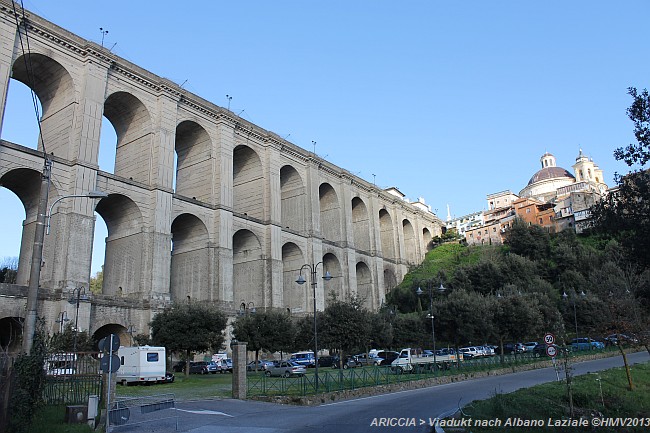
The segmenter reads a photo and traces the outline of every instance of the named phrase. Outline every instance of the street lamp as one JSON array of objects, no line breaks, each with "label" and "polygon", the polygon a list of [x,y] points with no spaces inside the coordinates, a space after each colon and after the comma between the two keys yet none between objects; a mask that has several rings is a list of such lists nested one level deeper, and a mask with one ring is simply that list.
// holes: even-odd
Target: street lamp
[{"label": "street lamp", "polygon": [[[575,328],[576,340],[578,337],[578,329],[577,316],[576,301],[577,293],[570,297],[571,298],[573,306],[574,316],[574,320]],[[569,297],[566,292],[563,292],[562,297],[565,301],[568,300]],[[580,297],[584,297],[587,295],[582,290],[579,295]]]},{"label": "street lamp", "polygon": [[254,314],[256,313],[256,309],[253,301],[246,303],[243,299],[238,310],[238,315],[242,316],[251,313],[249,314]]},{"label": "street lamp", "polygon": [[[313,310],[314,320],[313,318],[314,326],[314,348],[315,382],[315,392],[318,393],[318,351],[317,332],[316,299],[317,275],[317,267],[324,262],[320,262],[314,265],[304,264],[300,269],[298,278],[295,282],[302,286],[306,281],[302,274],[302,270],[307,267],[310,271],[310,279],[313,290]],[[333,279],[331,275],[327,270],[322,278],[327,281]]]},{"label": "street lamp", "polygon": [[79,310],[80,300],[88,301],[88,297],[85,292],[84,286],[80,286],[72,289],[72,296],[68,303],[72,304],[76,304],[75,323],[74,335],[73,342],[73,353],[77,354],[76,353],[77,334],[79,330],[78,323]]},{"label": "street lamp", "polygon": [[[432,284],[430,280],[427,283],[428,293],[429,291],[430,305],[429,313],[427,316],[428,319],[431,319],[432,329],[433,351],[434,361],[434,365],[437,369],[436,341],[435,336],[435,328],[434,321],[435,317],[433,314],[433,295]],[[447,290],[446,289],[441,282],[437,290],[440,294],[441,293]],[[419,286],[415,293],[419,296],[424,293]]]},{"label": "street lamp", "polygon": [[59,323],[60,329],[60,333],[63,333],[65,325],[66,324],[64,323],[69,321],[69,319],[67,316],[67,311],[63,311],[59,314],[59,318],[54,321],[57,323]]},{"label": "street lamp", "polygon": [[46,234],[49,235],[50,231],[50,226],[53,209],[55,205],[64,199],[71,198],[91,198],[95,199],[108,197],[108,194],[106,192],[95,190],[82,195],[66,195],[58,198],[52,203],[46,216]]},{"label": "street lamp", "polygon": [[126,332],[130,335],[131,343],[133,346],[135,342],[133,335],[136,331],[134,325],[129,325]]}]

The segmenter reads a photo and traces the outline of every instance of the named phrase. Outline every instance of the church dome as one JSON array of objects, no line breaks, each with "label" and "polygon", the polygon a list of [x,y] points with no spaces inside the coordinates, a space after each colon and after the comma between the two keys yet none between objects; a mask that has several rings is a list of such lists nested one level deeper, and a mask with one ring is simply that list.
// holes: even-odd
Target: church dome
[{"label": "church dome", "polygon": [[555,179],[565,178],[569,178],[571,181],[575,181],[575,177],[570,172],[563,168],[554,166],[552,167],[546,167],[541,169],[534,174],[529,181],[527,185],[529,186],[537,183],[541,181]]},{"label": "church dome", "polygon": [[519,193],[519,197],[531,197],[542,201],[547,202],[555,197],[558,189],[576,182],[575,176],[565,169],[557,166],[555,156],[547,152],[540,159],[542,168],[535,173],[530,179],[526,186]]}]

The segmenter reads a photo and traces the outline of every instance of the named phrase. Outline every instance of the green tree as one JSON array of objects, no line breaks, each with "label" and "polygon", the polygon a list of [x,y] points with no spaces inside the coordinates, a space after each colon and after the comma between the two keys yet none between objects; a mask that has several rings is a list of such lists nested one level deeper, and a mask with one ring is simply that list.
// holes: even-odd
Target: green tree
[{"label": "green tree", "polygon": [[347,302],[336,300],[330,302],[323,312],[323,320],[319,337],[319,343],[321,347],[328,347],[338,349],[341,353],[340,361],[344,361],[344,354],[349,354],[353,349],[358,350],[362,350],[369,346],[371,329],[368,311],[363,308],[358,300],[353,299]]},{"label": "green tree", "polygon": [[423,347],[430,338],[424,326],[421,313],[408,313],[406,314],[398,314],[393,321],[394,343],[393,343],[396,348],[414,347]]},{"label": "green tree", "polygon": [[4,257],[0,266],[0,283],[16,284],[18,265],[18,257]]},{"label": "green tree", "polygon": [[520,218],[516,218],[511,228],[505,234],[504,244],[508,246],[511,252],[528,258],[534,260],[538,260],[548,258],[550,254],[550,239],[549,235],[542,227],[533,224],[529,226]]},{"label": "green tree", "polygon": [[291,350],[295,339],[296,330],[291,318],[284,312],[276,310],[261,312],[240,316],[233,324],[233,334],[237,340],[247,342],[247,349],[255,352],[255,361],[259,361],[259,351],[264,350],[271,352]]},{"label": "green tree", "polygon": [[103,281],[103,273],[104,267],[102,264],[101,270],[96,273],[95,276],[91,277],[89,286],[89,290],[94,294],[100,294],[102,293]]},{"label": "green tree", "polygon": [[76,346],[76,352],[88,352],[94,350],[95,342],[89,334],[85,331],[75,332],[73,324],[68,323],[63,330],[63,332],[53,334],[48,341],[48,349],[50,353],[72,352]]},{"label": "green tree", "polygon": [[185,353],[187,375],[189,370],[189,362],[192,352],[200,352],[210,350],[218,351],[222,349],[225,338],[224,333],[227,323],[227,317],[216,306],[208,303],[189,302],[172,305],[156,315],[150,323],[152,342],[156,345],[165,347],[170,351],[181,351]]},{"label": "green tree", "polygon": [[396,313],[392,309],[385,307],[377,312],[371,313],[369,318],[370,326],[370,343],[372,348],[377,349],[389,349],[393,347],[394,333],[392,322]]},{"label": "green tree", "polygon": [[440,338],[450,343],[457,349],[463,344],[473,342],[477,344],[484,343],[490,327],[490,321],[485,319],[490,313],[487,307],[486,297],[480,294],[464,290],[454,290],[445,297],[434,302],[434,314],[437,325],[436,330]]},{"label": "green tree", "polygon": [[544,329],[544,317],[537,298],[529,294],[520,294],[516,291],[508,290],[513,288],[506,287],[507,293],[499,297],[490,299],[492,315],[492,330],[499,343],[501,358],[501,362],[504,362],[503,346],[505,342],[510,341],[516,342],[521,341],[525,338],[531,336],[541,335]]},{"label": "green tree", "polygon": [[617,160],[622,160],[630,167],[637,165],[638,169],[624,176],[615,175],[617,188],[613,190],[601,201],[592,207],[593,227],[596,232],[616,238],[626,249],[628,261],[639,263],[645,269],[650,268],[650,254],[646,254],[650,247],[650,171],[645,167],[650,159],[650,96],[645,88],[640,94],[635,88],[629,88],[628,92],[633,98],[632,104],[627,110],[627,114],[634,124],[634,132],[637,143],[630,144],[626,147],[616,149],[614,155]]},{"label": "green tree", "polygon": [[46,335],[43,321],[39,319],[36,324],[34,339],[30,354],[20,354],[13,365],[15,376],[14,388],[12,392],[8,410],[9,416],[8,433],[28,433],[35,412],[43,403],[42,396],[46,381],[45,364],[47,353]]}]

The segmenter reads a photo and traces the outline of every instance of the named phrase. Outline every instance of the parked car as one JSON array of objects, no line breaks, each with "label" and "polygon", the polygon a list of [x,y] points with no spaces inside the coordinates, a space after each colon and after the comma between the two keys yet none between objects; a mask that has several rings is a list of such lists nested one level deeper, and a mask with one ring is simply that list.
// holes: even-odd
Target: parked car
[{"label": "parked car", "polygon": [[208,374],[209,372],[207,362],[203,361],[192,361],[191,363],[190,361],[189,373],[192,374]]},{"label": "parked car", "polygon": [[220,367],[217,362],[213,361],[209,361],[211,362],[207,362],[207,367],[208,373],[215,374],[219,371]]},{"label": "parked car", "polygon": [[604,349],[605,346],[603,342],[597,341],[590,338],[576,338],[571,341],[571,348],[573,351],[590,350],[599,350]]},{"label": "parked car", "polygon": [[273,362],[268,360],[258,360],[257,363],[257,369],[256,366],[256,361],[251,361],[251,362],[247,364],[247,371],[253,371],[257,370],[260,371],[264,371],[268,368],[266,367],[273,365]]},{"label": "parked car", "polygon": [[[524,345],[521,343],[505,343],[503,346],[503,353],[506,354],[519,354],[524,353],[525,349]],[[500,354],[501,353],[500,348],[501,347],[497,347],[496,351]]]},{"label": "parked car", "polygon": [[228,358],[227,359],[223,359],[219,362],[218,367],[219,374],[220,373],[224,373],[231,372],[232,374],[233,368],[232,363],[232,359]]},{"label": "parked car", "polygon": [[291,354],[290,361],[295,362],[306,367],[315,367],[315,360],[314,353],[310,351],[305,352],[298,352]]},{"label": "parked car", "polygon": [[[548,356],[547,353],[547,345],[545,344],[537,344],[531,351],[534,357],[539,358]],[[556,348],[556,352],[559,356],[563,349],[559,346],[555,344],[552,345]]]},{"label": "parked car", "polygon": [[463,358],[466,360],[469,359],[478,358],[482,356],[482,351],[480,351],[474,346],[470,346],[468,347],[464,347],[459,349],[459,351],[463,354]]},{"label": "parked car", "polygon": [[270,377],[273,376],[289,377],[292,376],[301,376],[306,374],[306,367],[291,361],[279,361],[271,366],[265,371],[265,375]]},{"label": "parked car", "polygon": [[604,339],[606,345],[618,345],[619,341],[624,345],[635,345],[639,343],[638,338],[624,334],[611,334]]},{"label": "parked car", "polygon": [[330,356],[324,355],[326,356],[319,356],[318,359],[318,363],[319,367],[332,367],[335,362],[337,361],[338,357],[334,356]]},{"label": "parked car", "polygon": [[[354,368],[362,366],[362,364],[358,362],[355,358],[356,357],[347,357],[343,363],[342,366],[343,369]],[[332,365],[332,368],[337,368],[341,365],[339,356],[335,356],[335,359]]]},{"label": "parked car", "polygon": [[367,354],[363,353],[362,354],[354,355],[354,359],[361,365],[376,365],[379,359],[376,355],[375,353],[371,354]]},{"label": "parked car", "polygon": [[378,360],[376,365],[382,366],[385,365],[391,365],[392,362],[399,357],[399,353],[394,351],[379,351],[378,353],[377,351],[377,356]]},{"label": "parked car", "polygon": [[523,343],[526,352],[532,352],[537,345],[538,347],[539,343],[537,342],[525,342],[527,343]]}]

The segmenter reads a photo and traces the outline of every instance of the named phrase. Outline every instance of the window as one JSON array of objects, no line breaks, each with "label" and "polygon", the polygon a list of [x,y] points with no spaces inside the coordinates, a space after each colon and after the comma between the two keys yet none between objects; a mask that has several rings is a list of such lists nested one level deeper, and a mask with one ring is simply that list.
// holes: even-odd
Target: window
[{"label": "window", "polygon": [[543,224],[543,219],[541,218],[539,218],[539,223],[540,225]]},{"label": "window", "polygon": [[527,208],[526,211],[527,214],[531,213],[530,212],[530,208]]},{"label": "window", "polygon": [[148,352],[147,355],[147,362],[158,362],[159,358],[159,354],[156,352]]}]

